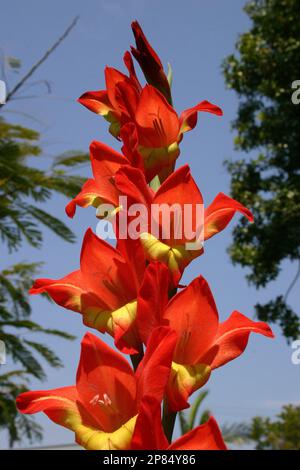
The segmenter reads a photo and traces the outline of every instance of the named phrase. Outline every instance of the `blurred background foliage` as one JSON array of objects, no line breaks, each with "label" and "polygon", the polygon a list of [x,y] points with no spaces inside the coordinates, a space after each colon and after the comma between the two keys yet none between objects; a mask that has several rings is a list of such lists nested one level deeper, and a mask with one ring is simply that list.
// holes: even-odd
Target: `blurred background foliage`
[{"label": "blurred background foliage", "polygon": [[266,303],[256,305],[256,314],[260,320],[278,324],[288,341],[297,338],[300,333],[299,312],[292,309],[288,303],[288,297],[300,275],[300,173],[300,106],[292,103],[291,98],[293,93],[292,82],[300,78],[300,39],[299,0],[252,0],[246,3],[245,10],[251,22],[251,29],[239,37],[236,46],[236,53],[226,58],[223,67],[226,84],[237,93],[239,100],[238,115],[232,126],[236,133],[235,143],[237,151],[245,153],[240,159],[227,161],[226,165],[231,177],[231,195],[254,211],[255,223],[250,225],[241,220],[234,230],[230,254],[233,262],[248,268],[248,281],[258,288],[263,288],[279,276],[284,260],[295,264],[296,274],[289,287],[284,293]]},{"label": "blurred background foliage", "polygon": [[[75,236],[63,222],[42,207],[56,193],[72,198],[77,194],[83,182],[82,178],[69,172],[89,161],[89,155],[80,152],[72,151],[54,158],[50,168],[42,171],[31,162],[35,159],[40,160],[43,156],[39,132],[19,124],[11,123],[0,116],[0,225],[1,251],[7,250],[11,253],[17,252],[24,242],[36,248],[41,248],[43,241],[41,227],[43,225],[67,242],[75,242]],[[36,341],[31,337],[36,333],[47,335],[53,335],[69,340],[73,337],[63,331],[44,328],[31,320],[31,307],[28,298],[28,290],[31,286],[33,278],[37,275],[40,263],[19,262],[11,266],[1,268],[0,275],[0,339],[5,343],[7,362],[15,364],[15,368],[4,374],[0,373],[0,428],[9,432],[10,446],[26,437],[32,442],[42,437],[41,428],[35,423],[33,418],[17,413],[15,399],[18,394],[26,390],[30,376],[43,380],[45,375],[41,359],[55,368],[63,366],[60,359],[46,344],[47,341]],[[36,65],[21,79],[8,95],[9,102],[22,90],[23,85],[34,74]],[[10,58],[7,63],[15,73],[21,66],[20,60]],[[54,45],[58,46],[66,36],[66,32]],[[42,58],[46,59],[55,48],[52,47]],[[5,70],[4,63],[1,70]]]},{"label": "blurred background foliage", "polygon": [[[225,442],[229,449],[232,449],[247,445],[258,450],[300,450],[300,406],[288,404],[282,407],[280,412],[273,421],[272,419],[259,416],[252,418],[250,422],[245,422],[225,424],[220,428]],[[209,391],[205,390],[199,392],[197,397],[189,409],[184,411],[179,412],[180,431],[182,435],[190,431],[195,427],[200,425],[206,422],[211,414],[210,410],[205,408],[201,412],[201,406],[208,395]]]},{"label": "blurred background foliage", "polygon": [[253,418],[249,430],[249,438],[255,442],[257,450],[300,450],[300,406],[285,405],[277,416],[277,418],[273,420],[266,418],[257,417]]},{"label": "blurred background foliage", "polygon": [[[242,157],[225,162],[231,178],[231,195],[253,210],[256,224],[249,225],[242,218],[234,231],[230,254],[233,262],[248,268],[248,281],[258,288],[264,288],[279,276],[283,262],[288,261],[296,264],[295,276],[287,290],[265,304],[256,304],[256,314],[262,320],[278,324],[288,341],[299,336],[300,330],[299,314],[288,305],[288,298],[300,275],[299,231],[300,213],[299,177],[300,143],[300,106],[291,104],[292,82],[299,79],[300,61],[299,0],[251,0],[246,3],[245,10],[251,22],[250,30],[239,37],[235,53],[226,58],[223,64],[223,72],[227,86],[237,93],[239,101],[238,115],[233,124],[236,148]],[[38,162],[44,156],[39,133],[22,125],[9,122],[0,116],[0,235],[3,248],[15,253],[24,242],[38,248],[42,246],[41,223],[68,242],[74,242],[74,235],[63,222],[42,207],[56,192],[73,198],[82,183],[81,178],[70,173],[88,160],[88,155],[76,151],[57,157],[47,170],[41,170],[31,162],[36,158]],[[39,268],[39,263],[20,262],[12,266],[1,268],[0,277],[0,338],[5,340],[7,353],[16,368],[5,374],[0,374],[0,427],[9,431],[11,445],[25,437],[34,440],[41,438],[41,429],[32,418],[16,413],[15,397],[27,388],[29,377],[44,378],[44,371],[39,358],[43,358],[54,367],[61,367],[61,361],[45,344],[28,339],[28,335],[39,333],[71,339],[69,335],[61,331],[46,329],[32,321],[27,292]],[[257,417],[249,423],[235,423],[223,426],[222,433],[229,446],[254,442],[257,449],[300,449],[300,407],[286,405],[275,420]],[[210,414],[209,409],[199,410],[209,391],[201,391],[190,409],[179,414],[180,426],[183,433],[206,421]],[[9,102],[20,92],[36,70],[65,38],[77,22],[76,17],[67,30],[9,92]],[[22,63],[18,58],[3,57],[2,76],[7,64],[11,73],[18,74]],[[51,87],[47,80],[42,80],[46,91],[51,93]]]}]

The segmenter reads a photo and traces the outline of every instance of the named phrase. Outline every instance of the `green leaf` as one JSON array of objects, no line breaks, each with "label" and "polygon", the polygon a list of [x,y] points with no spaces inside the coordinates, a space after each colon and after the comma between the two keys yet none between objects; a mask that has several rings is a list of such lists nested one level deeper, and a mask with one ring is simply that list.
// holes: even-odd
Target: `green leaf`
[{"label": "green leaf", "polygon": [[53,167],[54,168],[61,166],[66,167],[76,167],[79,165],[85,164],[85,165],[90,162],[90,155],[83,152],[69,151],[57,157],[56,157],[54,162]]},{"label": "green leaf", "polygon": [[49,348],[43,344],[36,342],[28,340],[24,340],[25,343],[29,346],[36,350],[48,363],[50,365],[53,367],[58,368],[63,366],[62,363],[56,354]]},{"label": "green leaf", "polygon": [[207,396],[209,392],[210,391],[206,390],[200,392],[193,403],[190,408],[189,418],[188,421],[189,425],[189,429],[193,429],[195,424],[196,417],[199,409],[202,403]]},{"label": "green leaf", "polygon": [[185,413],[181,411],[178,413],[180,426],[181,431],[181,435],[183,435],[187,433],[190,430],[188,421],[187,420],[184,414]]},{"label": "green leaf", "polygon": [[71,242],[71,243],[75,241],[75,237],[72,231],[62,222],[48,213],[34,206],[29,205],[27,209],[29,214],[30,214],[37,220],[38,220],[66,241]]}]

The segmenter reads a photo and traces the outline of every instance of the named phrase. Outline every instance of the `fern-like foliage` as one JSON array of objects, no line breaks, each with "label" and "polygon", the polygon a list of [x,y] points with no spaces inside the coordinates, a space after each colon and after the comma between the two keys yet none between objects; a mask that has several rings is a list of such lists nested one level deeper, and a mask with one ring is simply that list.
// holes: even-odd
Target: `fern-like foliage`
[{"label": "fern-like foliage", "polygon": [[40,229],[40,223],[70,243],[74,241],[74,235],[64,223],[54,216],[39,207],[40,203],[46,202],[53,194],[57,193],[72,197],[78,192],[84,180],[80,177],[68,174],[69,169],[88,161],[88,155],[80,152],[70,152],[56,158],[47,172],[27,164],[27,157],[32,156],[40,157],[43,153],[38,145],[39,134],[35,131],[19,126],[9,124],[0,117],[0,236],[2,240],[8,247],[10,251],[19,248],[22,242],[27,241],[31,246],[39,247],[42,242],[42,233]]},{"label": "fern-like foliage", "polygon": [[[87,161],[88,155],[78,152],[70,152],[56,158],[48,170],[41,170],[28,162],[28,157],[42,158],[42,150],[39,145],[39,134],[35,131],[19,125],[10,124],[0,117],[0,238],[2,242],[1,253],[16,251],[25,242],[35,247],[41,247],[42,241],[41,224],[68,242],[73,242],[75,237],[68,227],[59,219],[41,207],[54,193],[73,197],[79,190],[83,182],[81,177],[69,174],[71,170]],[[32,418],[18,413],[15,404],[15,397],[26,389],[31,376],[41,380],[45,379],[45,372],[41,363],[41,359],[54,368],[63,366],[60,359],[41,339],[45,335],[53,335],[66,339],[72,339],[72,336],[62,331],[44,328],[31,320],[31,308],[28,298],[28,291],[40,267],[40,263],[31,263],[21,262],[0,271],[0,338],[5,345],[8,366],[0,364],[0,429],[8,431],[11,446],[25,437],[32,441],[42,438],[42,431]],[[12,370],[11,364],[16,364],[16,370]],[[35,337],[38,333],[38,341]]]}]

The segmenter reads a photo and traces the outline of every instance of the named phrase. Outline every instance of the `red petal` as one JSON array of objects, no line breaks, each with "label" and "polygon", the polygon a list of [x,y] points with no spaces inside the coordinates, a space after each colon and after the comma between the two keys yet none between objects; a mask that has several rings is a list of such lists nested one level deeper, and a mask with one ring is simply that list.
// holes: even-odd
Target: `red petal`
[{"label": "red petal", "polygon": [[138,91],[141,91],[142,88],[137,77],[134,66],[133,61],[131,55],[129,51],[126,51],[123,57],[123,60],[127,69],[129,73],[130,78],[132,82],[135,86]]},{"label": "red petal", "polygon": [[153,262],[147,267],[144,277],[143,283],[139,291],[138,296],[137,321],[138,330],[142,341],[146,344],[153,329],[163,324],[163,313],[168,302],[168,293],[170,286],[170,277],[168,268],[163,263]]},{"label": "red petal", "polygon": [[[189,165],[184,165],[178,169],[165,180],[155,194],[154,203],[159,205],[167,204],[170,208],[174,203],[174,207],[178,205],[179,215],[181,212],[181,221],[179,230],[176,229],[176,216],[172,213],[171,215],[170,238],[163,237],[164,241],[169,244],[174,246],[179,245],[187,241],[194,241],[189,239],[189,232],[196,233],[197,228],[201,226],[202,221],[200,215],[203,208],[203,199],[200,191],[191,175]],[[161,233],[165,230],[169,228],[164,225],[162,217],[160,217],[160,222],[155,218],[157,224],[159,222]],[[191,211],[187,212],[188,207]]]},{"label": "red petal", "polygon": [[127,76],[116,69],[111,67],[106,67],[105,70],[105,79],[106,83],[107,93],[109,100],[112,105],[113,109],[118,110],[119,110],[118,102],[116,98],[116,85],[121,82],[129,80]]},{"label": "red petal", "polygon": [[90,179],[86,181],[78,195],[66,206],[66,212],[69,217],[73,217],[76,210],[76,205],[83,207],[93,206],[97,207],[101,204],[108,204],[113,207],[117,207],[119,203],[119,192],[115,186],[114,181],[114,176],[120,167],[129,163],[129,161],[123,155],[101,142],[93,141],[90,146],[90,156],[93,173],[95,179]]},{"label": "red petal", "polygon": [[105,303],[92,292],[86,292],[85,283],[82,277],[80,270],[77,270],[62,278],[57,280],[40,278],[36,280],[29,292],[31,294],[39,294],[45,292],[59,305],[67,309],[77,312],[81,312],[90,307],[98,307],[99,309],[103,309],[107,307]]},{"label": "red petal", "polygon": [[[138,137],[136,127],[133,122],[129,122],[121,127],[120,136],[123,142],[122,151],[125,156],[133,167],[139,168],[143,172],[145,172],[144,164],[143,159],[138,150]],[[147,182],[150,181],[146,174]]]},{"label": "red petal", "polygon": [[171,328],[177,332],[178,340],[174,356],[174,361],[180,364],[193,365],[202,362],[198,360],[211,345],[216,335],[218,326],[218,314],[212,293],[205,279],[201,275],[194,280],[184,289],[172,298],[164,314],[164,319],[168,320]]},{"label": "red petal", "polygon": [[228,224],[234,216],[236,212],[240,212],[241,214],[245,215],[250,222],[253,222],[253,216],[251,212],[245,207],[237,201],[222,193],[219,193],[210,205],[205,210],[205,216],[204,239],[206,240],[223,230]]},{"label": "red petal", "polygon": [[32,414],[43,411],[53,422],[68,428],[73,428],[69,425],[68,418],[77,414],[80,418],[76,402],[78,398],[77,390],[75,386],[71,386],[45,391],[29,391],[19,395],[16,400],[17,407],[20,412],[26,414]]},{"label": "red petal", "polygon": [[109,146],[103,143],[104,142],[93,141],[90,146],[90,151],[91,163],[94,177],[97,182],[102,184],[109,179],[117,172],[120,167],[129,163],[126,157]]},{"label": "red petal", "polygon": [[[273,338],[274,336],[269,326],[263,322],[255,322],[235,310],[226,321],[220,324],[213,349],[214,353],[214,357],[211,361],[211,367],[216,368],[221,366],[234,359],[243,353],[247,345],[250,333],[258,333],[268,337]],[[207,357],[213,352],[209,350],[201,360],[205,362]]]},{"label": "red petal", "polygon": [[146,396],[142,401],[139,411],[132,440],[131,449],[134,450],[162,450],[167,449],[169,443],[164,433],[161,421],[161,404],[156,400],[151,397]]},{"label": "red petal", "polygon": [[[86,409],[106,432],[110,432],[115,430],[136,414],[136,383],[133,371],[126,359],[119,353],[115,351],[98,338],[90,333],[86,333],[82,341],[81,354],[77,374],[76,384],[78,393],[81,401]],[[104,405],[100,407],[99,403],[94,404],[96,399],[104,401]]]},{"label": "red petal", "polygon": [[[106,242],[95,235],[89,228],[85,235],[82,246],[80,261],[81,270],[87,292],[96,292],[103,301],[113,310],[136,298],[136,293],[134,286],[133,279],[120,252],[111,245]],[[125,284],[119,280],[127,281]]]},{"label": "red petal", "polygon": [[168,448],[168,450],[225,450],[227,449],[225,444],[221,433],[216,421],[213,417],[210,417],[208,421],[200,426],[197,427],[191,431],[181,437],[171,444]]},{"label": "red petal", "polygon": [[57,303],[65,308],[79,312],[84,313],[93,309],[97,311],[112,311],[122,306],[135,299],[137,295],[135,287],[134,279],[120,252],[112,246],[99,238],[89,229],[86,233],[83,241],[81,253],[80,264],[81,268],[58,280],[46,279],[37,279],[30,291],[31,294],[38,294],[46,291],[53,299]]},{"label": "red petal", "polygon": [[159,402],[161,402],[163,397],[167,381],[168,381],[173,354],[177,338],[176,333],[165,326],[154,329],[148,341],[145,355],[136,372],[137,384],[137,401],[139,404],[144,396],[151,396]]},{"label": "red petal", "polygon": [[115,94],[116,100],[118,104],[118,109],[122,112],[122,116],[121,123],[126,122],[130,119],[134,119],[139,100],[139,93],[135,87],[128,81],[124,81],[116,84],[115,90]]},{"label": "red petal", "polygon": [[78,194],[73,200],[68,203],[65,209],[66,213],[70,218],[74,217],[76,210],[76,205],[85,208],[91,206],[97,207],[103,204],[108,204],[112,209],[118,206],[118,193],[113,185],[99,185],[94,179],[88,179],[84,184],[81,190]]},{"label": "red petal", "polygon": [[104,116],[108,114],[109,112],[114,110],[114,109],[108,97],[106,89],[99,91],[89,91],[83,94],[77,101],[91,111]]},{"label": "red petal", "polygon": [[[125,239],[119,239],[117,242],[117,248],[121,253],[126,263],[128,269],[129,266],[132,273],[134,280],[134,284],[136,288],[137,293],[143,281],[144,276],[146,267],[146,260],[143,248],[139,240],[134,240],[130,238]],[[128,276],[128,270],[127,272],[127,278]]]},{"label": "red petal", "polygon": [[141,94],[139,104],[136,113],[136,120],[140,146],[148,148],[156,148],[167,147],[177,141],[179,136],[179,120],[176,112],[159,91],[150,85],[146,85]]},{"label": "red petal", "polygon": [[152,203],[153,199],[154,192],[148,186],[144,175],[139,169],[128,166],[123,166],[117,173],[115,179],[116,185],[119,191],[124,195],[128,196],[127,204],[129,208],[131,204],[139,203],[137,204],[143,204],[147,207]]},{"label": "red petal", "polygon": [[149,61],[150,57],[156,63],[159,68],[162,68],[162,64],[159,57],[148,41],[141,27],[137,21],[133,21],[131,25],[135,38],[138,50],[132,48],[133,55],[139,62],[139,56],[142,54],[146,56]]},{"label": "red petal", "polygon": [[207,112],[221,116],[223,115],[222,110],[217,106],[207,101],[202,101],[195,106],[191,108],[187,109],[181,113],[179,120],[180,120],[180,132],[183,133],[192,130],[196,126],[197,122],[197,116],[198,112]]},{"label": "red petal", "polygon": [[138,62],[148,83],[156,87],[165,96],[169,103],[172,103],[170,86],[167,77],[164,72],[162,64],[159,57],[149,43],[138,22],[136,21],[131,23],[136,42],[136,48],[131,47],[132,54]]}]

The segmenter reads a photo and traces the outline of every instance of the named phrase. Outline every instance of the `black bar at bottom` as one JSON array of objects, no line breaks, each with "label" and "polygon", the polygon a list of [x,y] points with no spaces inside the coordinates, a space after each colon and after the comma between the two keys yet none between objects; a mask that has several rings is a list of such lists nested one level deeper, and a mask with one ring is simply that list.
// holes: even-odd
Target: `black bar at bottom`
[{"label": "black bar at bottom", "polygon": [[133,469],[148,466],[149,469],[154,466],[193,467],[200,465],[220,464],[230,465],[241,464],[245,463],[250,464],[265,464],[269,466],[273,463],[287,465],[290,460],[291,463],[296,456],[293,451],[121,451],[117,452],[111,451],[97,451],[39,450],[4,450],[0,452],[0,460],[1,470],[19,467],[20,469],[28,466],[28,468],[42,468],[43,465],[56,465],[70,467],[73,463],[77,466],[81,464],[88,465],[93,465],[90,470],[99,466],[102,468],[119,466]]}]

